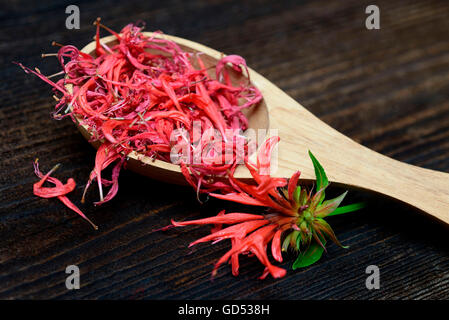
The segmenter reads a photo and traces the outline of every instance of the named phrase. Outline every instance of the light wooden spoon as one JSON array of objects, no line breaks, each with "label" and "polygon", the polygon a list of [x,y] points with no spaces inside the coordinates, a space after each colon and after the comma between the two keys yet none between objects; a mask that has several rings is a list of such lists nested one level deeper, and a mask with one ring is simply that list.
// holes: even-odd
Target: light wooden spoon
[{"label": "light wooden spoon", "polygon": [[[264,99],[260,105],[247,113],[250,127],[254,129],[277,129],[281,140],[278,150],[278,169],[274,175],[280,177],[290,177],[297,169],[302,172],[301,178],[307,180],[315,179],[312,163],[308,156],[308,150],[311,150],[324,167],[330,181],[339,185],[372,191],[394,198],[422,210],[442,221],[449,223],[449,174],[418,167],[395,160],[368,149],[335,130],[317,118],[275,85],[253,70],[249,68],[250,80],[262,92]],[[185,180],[177,165],[153,159],[133,153],[129,155],[128,168],[146,176],[171,183],[185,184]],[[148,36],[154,36],[173,40],[185,50],[191,52],[203,52],[202,58],[206,67],[213,66],[223,57],[222,53],[198,43],[177,37],[144,32]],[[244,180],[251,179],[250,174],[243,165],[236,169],[236,177]],[[91,42],[81,51],[94,55],[95,42]],[[100,39],[102,43],[111,44],[115,41],[114,35]],[[78,125],[81,132],[88,140],[90,136],[85,126]],[[238,80],[239,75],[233,74],[234,80]],[[98,143],[92,143],[98,148]]]}]

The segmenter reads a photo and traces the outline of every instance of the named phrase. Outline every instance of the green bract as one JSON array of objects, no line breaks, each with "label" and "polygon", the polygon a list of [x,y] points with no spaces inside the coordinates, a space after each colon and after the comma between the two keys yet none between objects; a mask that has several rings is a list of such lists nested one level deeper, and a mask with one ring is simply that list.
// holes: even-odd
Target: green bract
[{"label": "green bract", "polygon": [[323,219],[329,216],[352,212],[360,209],[364,207],[364,203],[357,203],[338,208],[347,194],[347,191],[333,199],[325,200],[325,190],[329,186],[329,182],[325,172],[322,166],[312,153],[308,151],[313,164],[316,178],[316,193],[309,192],[304,188],[297,186],[292,196],[297,208],[297,217],[296,228],[285,237],[282,248],[285,252],[289,247],[300,253],[297,258],[292,267],[294,269],[306,267],[318,261],[325,250],[326,239],[330,239],[338,245],[345,248],[337,239],[334,232],[328,223]]}]

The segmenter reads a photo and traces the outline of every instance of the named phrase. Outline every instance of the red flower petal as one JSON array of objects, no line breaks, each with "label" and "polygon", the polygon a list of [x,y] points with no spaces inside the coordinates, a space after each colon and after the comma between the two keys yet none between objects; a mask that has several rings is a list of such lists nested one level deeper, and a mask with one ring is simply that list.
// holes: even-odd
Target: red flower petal
[{"label": "red flower petal", "polygon": [[283,261],[281,251],[281,240],[282,230],[280,229],[278,230],[277,230],[272,240],[272,254],[275,260],[279,261],[277,262],[281,262]]},{"label": "red flower petal", "polygon": [[233,224],[242,222],[250,220],[264,219],[264,217],[260,215],[241,213],[231,213],[227,214],[218,216],[195,220],[188,221],[178,222],[171,220],[172,224],[177,227],[182,226],[192,225],[213,224],[221,223],[224,224]]},{"label": "red flower petal", "polygon": [[[211,233],[213,233],[221,230],[222,228],[222,224],[215,224],[214,227],[211,228]],[[218,216],[223,216],[225,214],[225,210],[220,211],[217,215]]]},{"label": "red flower petal", "polygon": [[210,196],[221,199],[235,202],[245,204],[257,206],[266,206],[266,204],[265,203],[253,198],[248,195],[244,193],[229,193],[224,195],[212,193],[211,192]]},{"label": "red flower petal", "polygon": [[243,239],[247,234],[264,225],[270,223],[268,220],[254,220],[252,221],[242,222],[211,234],[192,242],[189,246],[190,247],[199,243],[210,241],[214,241],[215,242],[230,238],[236,238]]},{"label": "red flower petal", "polygon": [[[81,210],[68,199],[65,195],[70,192],[75,188],[75,181],[71,178],[68,179],[67,185],[65,185],[59,180],[50,176],[50,174],[58,167],[56,166],[45,175],[43,175],[39,169],[37,159],[34,164],[35,173],[41,180],[33,185],[34,194],[41,197],[47,198],[52,197],[56,197],[62,202],[69,208],[79,214],[83,218],[87,221],[97,230],[98,228],[92,221],[83,214]],[[41,187],[45,181],[55,184],[55,188],[45,188]],[[54,189],[53,191],[50,189]]]},{"label": "red flower petal", "polygon": [[252,233],[241,241],[242,242],[238,244],[230,250],[223,256],[219,260],[215,265],[214,269],[212,273],[214,276],[216,274],[219,266],[227,261],[232,255],[248,252],[252,252],[259,260],[263,264],[268,268],[270,274],[275,278],[279,278],[285,276],[286,270],[275,266],[270,263],[267,256],[266,248],[267,244],[272,238],[274,234],[273,231],[277,226],[273,224],[261,228]]}]

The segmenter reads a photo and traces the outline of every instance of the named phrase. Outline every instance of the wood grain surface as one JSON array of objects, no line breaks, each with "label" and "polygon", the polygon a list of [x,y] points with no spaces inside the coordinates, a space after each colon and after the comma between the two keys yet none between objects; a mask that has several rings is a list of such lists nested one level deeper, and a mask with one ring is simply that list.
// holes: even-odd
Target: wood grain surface
[{"label": "wood grain surface", "polygon": [[[189,249],[187,244],[210,231],[208,227],[193,227],[160,232],[151,231],[169,224],[170,219],[191,219],[215,214],[222,208],[242,210],[241,206],[212,199],[201,205],[190,188],[160,183],[126,171],[121,175],[119,193],[113,201],[100,207],[91,205],[99,196],[93,188],[83,206],[79,202],[84,184],[92,167],[95,153],[70,120],[54,121],[50,116],[53,104],[49,87],[34,77],[25,74],[11,61],[19,61],[28,66],[37,66],[45,75],[59,71],[57,62],[50,58],[41,61],[40,53],[56,51],[50,44],[52,40],[81,47],[91,40],[94,30],[91,24],[98,15],[107,26],[117,29],[132,21],[145,20],[148,30],[160,29],[167,33],[196,41],[229,54],[234,53],[245,57],[249,65],[289,94],[326,123],[371,149],[405,162],[449,173],[449,1],[374,1],[381,9],[381,30],[370,31],[365,28],[365,9],[372,1],[349,0],[343,1],[118,1],[88,1],[9,1],[0,6],[0,241],[0,299],[381,299],[449,299],[449,268],[448,228],[413,209],[383,197],[352,191],[348,201],[368,201],[368,208],[360,212],[328,219],[341,241],[351,247],[345,250],[331,244],[320,262],[309,268],[289,272],[284,279],[257,280],[263,268],[255,258],[241,258],[241,276],[232,277],[229,266],[222,267],[214,281],[209,280],[212,264],[230,247],[226,242]],[[33,175],[32,162],[38,156],[44,172],[57,163],[63,164],[57,172],[58,178],[74,177],[79,184],[71,197],[100,228],[97,232],[54,199],[39,199],[32,195]],[[79,265],[81,273],[81,290],[68,291],[65,286],[65,267],[72,264]],[[81,30],[65,29],[65,7],[77,3],[81,12]],[[380,290],[368,290],[365,285],[367,265],[380,266]],[[294,258],[287,255],[283,267],[290,268]],[[333,194],[342,191],[333,187]]]}]

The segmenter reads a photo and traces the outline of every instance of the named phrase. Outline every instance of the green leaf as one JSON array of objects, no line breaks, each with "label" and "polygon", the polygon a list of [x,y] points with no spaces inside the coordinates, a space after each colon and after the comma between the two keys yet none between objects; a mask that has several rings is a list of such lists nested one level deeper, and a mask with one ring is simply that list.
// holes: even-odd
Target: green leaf
[{"label": "green leaf", "polygon": [[318,261],[321,257],[324,251],[323,247],[322,247],[318,244],[316,242],[312,242],[304,253],[300,253],[297,258],[295,262],[293,264],[292,269],[295,270],[298,268],[303,268],[309,266]]},{"label": "green leaf", "polygon": [[316,190],[317,192],[321,190],[321,189],[325,189],[328,185],[329,184],[328,179],[324,170],[320,163],[318,161],[313,154],[309,150],[309,156],[311,159],[314,167],[317,185],[316,186]]},{"label": "green leaf", "polygon": [[348,191],[347,191],[342,194],[336,198],[324,201],[320,206],[318,206],[314,212],[314,215],[317,217],[323,218],[327,216],[337,209],[345,197]]},{"label": "green leaf", "polygon": [[340,207],[336,209],[327,216],[333,216],[342,214],[356,211],[361,209],[365,207],[366,205],[366,203],[362,202],[361,203],[357,203]]}]

